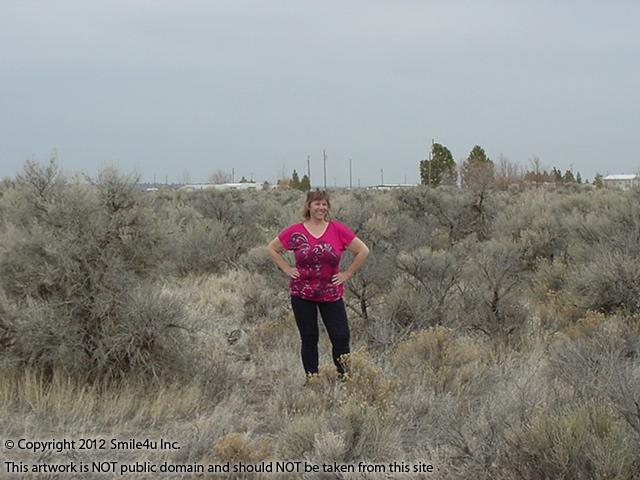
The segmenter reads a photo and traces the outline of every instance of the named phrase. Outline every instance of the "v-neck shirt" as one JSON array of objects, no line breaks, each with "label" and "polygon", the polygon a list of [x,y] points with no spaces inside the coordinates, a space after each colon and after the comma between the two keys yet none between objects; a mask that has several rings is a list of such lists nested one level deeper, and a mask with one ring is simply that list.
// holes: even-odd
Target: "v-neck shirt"
[{"label": "v-neck shirt", "polygon": [[331,222],[327,222],[321,234],[318,236],[315,235],[304,222],[302,224],[307,233],[312,237],[318,240],[319,239],[323,237],[329,227],[330,223]]},{"label": "v-neck shirt", "polygon": [[294,252],[296,267],[300,275],[290,280],[289,291],[292,296],[312,301],[323,302],[336,301],[342,298],[344,291],[343,285],[332,285],[332,276],[339,273],[339,266],[341,255],[356,236],[354,232],[340,222],[330,220],[323,233],[318,237],[314,236],[303,223],[294,224],[281,231],[278,237],[284,248]]}]

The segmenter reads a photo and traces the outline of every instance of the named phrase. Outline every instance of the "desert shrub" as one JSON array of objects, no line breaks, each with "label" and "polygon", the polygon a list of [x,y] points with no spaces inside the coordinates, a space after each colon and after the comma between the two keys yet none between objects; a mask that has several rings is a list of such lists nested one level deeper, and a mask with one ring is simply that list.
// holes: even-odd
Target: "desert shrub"
[{"label": "desert shrub", "polygon": [[225,270],[234,254],[225,236],[226,229],[223,224],[211,220],[199,219],[185,225],[181,231],[177,231],[168,236],[164,245],[165,265],[173,267],[168,271],[172,270],[181,275],[204,273],[218,273]]},{"label": "desert shrub", "polygon": [[509,461],[504,467],[508,474],[528,479],[556,478],[561,479],[599,479],[606,478],[623,480],[636,478],[637,462],[636,451],[628,441],[628,436],[624,427],[609,408],[596,402],[568,408],[556,413],[541,412],[531,423],[509,434]]},{"label": "desert shrub", "polygon": [[373,405],[364,403],[352,397],[342,404],[330,422],[330,428],[344,439],[346,448],[343,454],[344,461],[349,462],[366,459],[372,461],[391,461],[398,460],[401,450],[402,427],[393,416]]},{"label": "desert shrub", "polygon": [[453,330],[442,326],[438,326],[418,332],[414,332],[408,339],[397,346],[393,356],[393,362],[402,379],[424,379],[436,392],[455,391],[470,381],[473,376],[477,375],[486,356],[484,349],[477,343],[468,338],[459,338]]},{"label": "desert shrub", "polygon": [[265,244],[267,239],[259,225],[259,217],[261,210],[257,204],[249,201],[251,197],[246,194],[251,192],[221,191],[210,191],[194,192],[189,199],[191,205],[207,219],[212,220],[222,226],[223,237],[219,240],[224,247],[222,255],[227,266],[236,264],[240,256],[255,246]]},{"label": "desert shrub", "polygon": [[396,260],[397,268],[402,274],[394,283],[393,287],[386,299],[386,314],[400,327],[410,330],[445,323],[449,309],[453,292],[459,281],[464,262],[456,252],[441,250],[433,250],[426,247],[410,252],[400,252]]},{"label": "desert shrub", "polygon": [[33,365],[50,374],[56,369],[74,374],[83,369],[90,360],[84,342],[84,336],[82,328],[67,311],[58,311],[45,301],[29,298],[18,306],[14,304],[12,314],[7,320],[11,342],[11,348],[4,351],[4,363],[11,363],[18,366]]},{"label": "desert shrub", "polygon": [[[407,213],[409,217],[417,220],[422,224],[428,224],[427,230],[432,238],[430,243],[439,238],[452,245],[466,237],[473,234],[475,238],[482,241],[489,237],[490,228],[497,211],[497,204],[491,191],[487,189],[462,191],[451,187],[428,188],[422,187],[414,189],[397,192],[396,197],[400,205],[400,210]],[[437,248],[442,248],[444,243],[432,245]],[[425,231],[423,226],[417,231]]]},{"label": "desert shrub", "polygon": [[34,217],[41,219],[47,216],[49,208],[65,187],[68,181],[63,175],[54,155],[45,166],[33,160],[26,161],[21,173],[16,176],[15,181],[5,182],[0,210],[3,225],[10,222],[19,225],[25,225],[31,223]]},{"label": "desert shrub", "polygon": [[612,313],[617,311],[630,312],[636,312],[640,307],[640,261],[637,256],[601,248],[593,252],[593,257],[588,263],[576,266],[569,275],[567,281],[567,289],[570,294],[575,305],[586,310],[597,310],[606,313]]},{"label": "desert shrub", "polygon": [[285,459],[300,460],[315,449],[315,440],[317,435],[321,434],[325,426],[323,425],[324,419],[320,417],[316,414],[305,414],[291,419],[281,432],[279,437],[278,450],[279,454]]},{"label": "desert shrub", "polygon": [[[180,336],[166,332],[169,325],[178,326],[183,322],[180,309],[174,301],[153,294],[146,282],[151,279],[159,259],[162,232],[155,226],[148,204],[138,191],[133,177],[120,176],[113,168],[102,171],[91,185],[81,181],[64,182],[51,174],[52,169],[27,165],[24,174],[17,177],[15,186],[1,200],[6,222],[0,232],[0,286],[17,310],[24,311],[16,320],[16,348],[12,351],[18,361],[48,370],[59,367],[76,372],[81,370],[92,378],[116,375],[130,371],[149,373],[174,367],[160,358],[178,346],[175,342]],[[156,299],[162,306],[142,305],[143,296]],[[153,308],[154,316],[143,315],[143,310]],[[25,332],[33,332],[33,339],[28,339]],[[48,337],[37,332],[51,332]]]},{"label": "desert shrub", "polygon": [[[247,293],[250,296],[257,296],[259,306],[255,309],[248,305],[247,311],[252,310],[258,311],[262,310],[265,315],[267,310],[289,305],[289,297],[288,293],[289,277],[280,270],[274,263],[266,250],[265,245],[261,245],[251,249],[239,259],[239,267],[240,269],[256,276],[255,282],[257,282],[252,291]],[[290,260],[291,264],[294,262]]]},{"label": "desert shrub", "polygon": [[[371,253],[363,267],[355,276],[346,283],[346,289],[348,293],[346,297],[347,306],[366,323],[371,320],[378,320],[380,316],[380,306],[383,296],[387,289],[389,273],[393,268],[393,260],[398,239],[400,223],[396,219],[398,213],[396,203],[393,197],[383,194],[376,195],[366,191],[338,194],[335,199],[334,217],[349,226],[370,248]],[[351,254],[346,253],[342,265],[351,261]],[[369,331],[370,337],[375,337],[375,331]]]},{"label": "desert shrub", "polygon": [[541,260],[536,270],[531,273],[527,299],[533,310],[532,319],[540,321],[540,327],[554,331],[560,330],[572,324],[584,315],[584,309],[577,306],[566,288],[567,279],[570,273],[570,267],[559,259],[553,261]]},{"label": "desert shrub", "polygon": [[225,225],[216,220],[204,218],[201,213],[181,197],[181,192],[174,192],[167,198],[157,195],[151,197],[152,209],[156,224],[165,234],[160,245],[162,259],[161,270],[164,275],[175,275],[184,276],[190,274],[217,273],[222,271],[229,266],[230,259],[234,256],[234,247],[230,245],[225,237],[226,231]]},{"label": "desert shrub", "polygon": [[452,324],[469,328],[482,332],[500,343],[504,343],[523,326],[527,318],[527,312],[524,307],[521,295],[525,284],[526,267],[519,246],[511,242],[494,240],[490,240],[476,245],[461,275],[458,304],[451,308]]},{"label": "desert shrub", "polygon": [[[419,393],[424,390],[420,382],[407,381],[399,402],[411,420],[409,425],[415,425],[415,440],[431,451],[440,452],[448,461],[448,471],[456,478],[476,478],[480,479],[513,478],[512,475],[500,475],[499,467],[510,451],[506,435],[509,429],[528,424],[533,416],[556,405],[554,386],[547,377],[543,349],[528,352],[512,352],[500,358],[490,356],[486,350],[482,352],[486,360],[479,364],[474,374],[470,374],[460,388],[427,395],[424,404],[420,404]],[[418,399],[416,410],[411,402]]]},{"label": "desert shrub", "polygon": [[104,325],[101,340],[101,356],[98,361],[98,368],[112,376],[131,371],[138,372],[146,376],[159,377],[170,364],[170,369],[182,373],[189,371],[193,363],[193,350],[184,348],[190,341],[192,333],[188,329],[184,308],[179,297],[163,291],[155,286],[144,286],[131,292],[121,314],[125,321],[115,322],[111,325]]},{"label": "desert shrub", "polygon": [[396,387],[396,382],[385,375],[380,366],[375,363],[366,351],[361,350],[344,355],[341,360],[345,366],[345,382],[344,386],[345,396],[363,404],[373,405],[377,407],[382,411],[388,410],[393,407],[393,398]]},{"label": "desert shrub", "polygon": [[558,293],[564,291],[567,275],[569,270],[567,266],[564,262],[557,260],[552,261],[542,260],[538,264],[536,270],[533,274],[531,280],[531,286],[535,293],[541,296],[549,292]]},{"label": "desert shrub", "polygon": [[[640,197],[639,190],[635,189],[628,192],[610,191],[595,197],[593,203],[594,213],[585,224],[581,232],[585,230],[585,241],[589,247],[600,246],[604,250],[637,257],[640,253],[640,207],[638,201]],[[591,248],[584,250],[585,260],[591,256]]]},{"label": "desert shrub", "polygon": [[268,279],[257,273],[250,273],[245,282],[243,282],[240,294],[243,301],[243,320],[248,323],[255,323],[260,321],[280,317],[283,313],[283,306],[276,299],[278,295],[282,296],[288,290],[275,291],[269,282]]},{"label": "desert shrub", "polygon": [[640,362],[640,329],[637,318],[616,316],[609,317],[596,313],[591,313],[566,331],[566,335],[560,335],[552,345],[551,354],[552,374],[571,387],[576,398],[584,402],[594,399],[607,403],[626,423],[630,427],[636,441],[640,445],[640,412],[637,407],[640,402]]},{"label": "desert shrub", "polygon": [[325,431],[315,436],[314,449],[313,454],[309,456],[319,464],[322,463],[335,462],[340,463],[344,462],[345,456],[347,452],[347,446],[344,439],[344,435],[338,434],[332,431]]},{"label": "desert shrub", "polygon": [[85,326],[69,310],[55,307],[49,303],[31,298],[21,304],[20,309],[16,309],[11,323],[12,347],[10,351],[13,361],[38,367],[47,372],[58,370],[82,376],[87,375],[97,378],[116,378],[133,372],[144,378],[156,378],[168,372],[185,372],[190,369],[193,351],[182,348],[190,336],[185,327],[185,316],[183,306],[178,299],[153,287],[143,286],[128,293],[119,307],[118,317],[104,322],[92,336],[88,336]]},{"label": "desert shrub", "polygon": [[504,207],[497,216],[493,224],[493,238],[507,240],[518,243],[521,249],[523,259],[529,269],[534,269],[538,261],[542,259],[551,261],[555,258],[566,258],[568,245],[569,231],[563,221],[564,215],[557,206],[558,195],[550,192],[527,192],[515,197],[516,201]]},{"label": "desert shrub", "polygon": [[452,245],[474,232],[475,213],[471,211],[469,200],[465,194],[461,194],[457,189],[449,187],[443,187],[436,189],[427,189],[424,197],[425,203],[425,210],[427,213],[429,221],[434,222],[436,226],[436,236],[438,231],[445,235],[450,245]]}]

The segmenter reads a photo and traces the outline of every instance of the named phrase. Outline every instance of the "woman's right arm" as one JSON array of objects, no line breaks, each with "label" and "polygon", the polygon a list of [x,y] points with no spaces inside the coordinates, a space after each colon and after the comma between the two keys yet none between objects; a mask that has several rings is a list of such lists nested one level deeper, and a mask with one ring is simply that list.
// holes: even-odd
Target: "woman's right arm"
[{"label": "woman's right arm", "polygon": [[297,268],[290,266],[281,255],[285,250],[283,246],[278,237],[276,237],[268,244],[266,248],[272,259],[277,266],[287,275],[292,278],[299,278],[299,273]]}]

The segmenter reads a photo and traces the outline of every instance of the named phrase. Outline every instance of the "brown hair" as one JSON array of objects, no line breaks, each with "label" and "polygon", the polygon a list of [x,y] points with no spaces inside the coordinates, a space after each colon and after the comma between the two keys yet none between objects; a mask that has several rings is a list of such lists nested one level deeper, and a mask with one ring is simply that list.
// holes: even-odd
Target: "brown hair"
[{"label": "brown hair", "polygon": [[[328,192],[319,190],[309,191],[302,211],[302,217],[306,220],[310,220],[310,204],[315,201],[323,200],[327,202],[328,209],[331,208],[329,196]],[[325,217],[325,221],[329,219],[329,215],[328,211]]]}]

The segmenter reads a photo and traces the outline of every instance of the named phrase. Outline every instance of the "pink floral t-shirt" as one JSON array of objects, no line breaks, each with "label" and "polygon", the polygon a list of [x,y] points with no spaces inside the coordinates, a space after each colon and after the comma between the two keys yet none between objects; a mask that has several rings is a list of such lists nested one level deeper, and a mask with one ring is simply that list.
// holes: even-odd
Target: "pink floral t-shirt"
[{"label": "pink floral t-shirt", "polygon": [[338,222],[330,220],[323,234],[318,238],[314,237],[302,223],[294,224],[281,231],[278,237],[284,248],[293,251],[295,256],[295,263],[300,275],[297,279],[291,279],[289,289],[291,295],[302,299],[320,302],[336,301],[343,297],[344,291],[343,285],[332,285],[332,276],[339,273],[340,256],[356,235],[346,226]]}]

